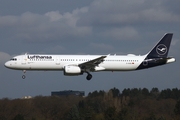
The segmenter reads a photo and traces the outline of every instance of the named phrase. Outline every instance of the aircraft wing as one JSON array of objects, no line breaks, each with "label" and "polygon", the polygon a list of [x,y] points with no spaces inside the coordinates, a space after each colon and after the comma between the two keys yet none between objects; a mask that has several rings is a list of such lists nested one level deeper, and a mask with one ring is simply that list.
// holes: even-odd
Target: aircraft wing
[{"label": "aircraft wing", "polygon": [[102,62],[104,61],[104,58],[108,57],[106,56],[102,56],[100,57],[99,57],[95,59],[82,63],[78,65],[81,69],[88,70],[92,70]]}]

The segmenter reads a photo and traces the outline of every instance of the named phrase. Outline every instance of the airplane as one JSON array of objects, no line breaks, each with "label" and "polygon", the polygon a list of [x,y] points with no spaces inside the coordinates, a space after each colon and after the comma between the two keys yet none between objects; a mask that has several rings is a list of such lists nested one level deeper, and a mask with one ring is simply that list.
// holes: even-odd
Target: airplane
[{"label": "airplane", "polygon": [[86,78],[87,80],[91,80],[92,76],[89,72],[110,71],[128,71],[139,70],[158,66],[163,65],[170,63],[175,62],[175,58],[173,57],[167,57],[170,46],[171,41],[172,39],[173,33],[166,33],[154,47],[147,54],[143,55],[139,55],[137,56],[133,54],[123,55],[109,55],[111,54],[105,55],[58,55],[36,54],[29,54],[19,55],[14,57],[5,63],[5,67],[16,70],[23,70],[24,74],[23,74],[22,78],[25,79],[25,74],[27,70],[31,71],[32,70],[37,70],[48,71],[52,70],[63,71],[64,75],[67,76],[73,76],[82,75],[83,73],[87,73],[87,77]]}]

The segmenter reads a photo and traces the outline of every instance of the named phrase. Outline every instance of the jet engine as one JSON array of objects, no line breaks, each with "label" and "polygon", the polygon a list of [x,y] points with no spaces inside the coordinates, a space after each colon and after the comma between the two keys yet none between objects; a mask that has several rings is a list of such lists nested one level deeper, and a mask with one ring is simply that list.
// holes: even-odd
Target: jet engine
[{"label": "jet engine", "polygon": [[69,76],[74,76],[83,74],[83,73],[80,67],[76,66],[65,66],[64,69],[64,75]]}]

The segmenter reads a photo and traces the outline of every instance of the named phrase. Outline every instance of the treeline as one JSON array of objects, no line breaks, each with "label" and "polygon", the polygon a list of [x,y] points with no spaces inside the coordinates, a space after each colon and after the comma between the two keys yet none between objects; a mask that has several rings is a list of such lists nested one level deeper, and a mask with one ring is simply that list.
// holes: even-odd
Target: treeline
[{"label": "treeline", "polygon": [[5,98],[0,100],[0,120],[180,120],[180,90],[176,88],[159,91],[158,88],[152,88],[150,91],[146,88],[140,89],[142,88],[125,89],[121,92],[116,88],[112,88],[107,92],[100,90],[101,91],[96,91],[89,93],[87,97],[75,96],[60,96],[62,97],[54,96],[50,96],[46,97],[42,96],[38,96],[31,99],[11,99]]}]

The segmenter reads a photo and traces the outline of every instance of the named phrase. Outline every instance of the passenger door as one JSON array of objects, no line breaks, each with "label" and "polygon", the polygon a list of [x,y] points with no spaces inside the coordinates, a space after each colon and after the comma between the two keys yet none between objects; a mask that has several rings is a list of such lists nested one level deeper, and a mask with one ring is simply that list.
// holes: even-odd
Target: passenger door
[{"label": "passenger door", "polygon": [[23,55],[21,59],[21,63],[22,65],[26,65],[27,63],[27,55]]},{"label": "passenger door", "polygon": [[56,65],[60,65],[60,58],[58,57],[56,57]]}]

